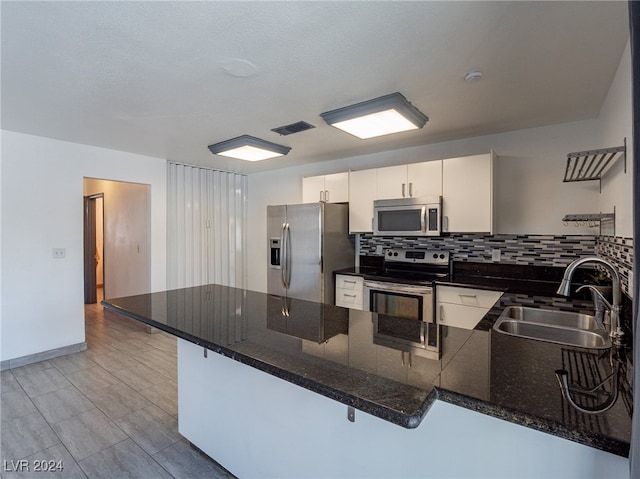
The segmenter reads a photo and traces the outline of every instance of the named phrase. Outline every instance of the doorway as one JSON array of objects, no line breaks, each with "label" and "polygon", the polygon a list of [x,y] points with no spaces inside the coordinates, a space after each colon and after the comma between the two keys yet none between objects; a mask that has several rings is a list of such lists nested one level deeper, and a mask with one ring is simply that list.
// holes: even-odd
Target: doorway
[{"label": "doorway", "polygon": [[151,280],[151,249],[150,244],[151,232],[150,185],[92,178],[84,178],[84,282],[85,304],[94,304],[100,301],[100,296],[107,299],[149,293]]},{"label": "doorway", "polygon": [[103,290],[104,284],[104,194],[100,193],[84,197],[84,300],[85,304],[94,304],[104,298]]}]

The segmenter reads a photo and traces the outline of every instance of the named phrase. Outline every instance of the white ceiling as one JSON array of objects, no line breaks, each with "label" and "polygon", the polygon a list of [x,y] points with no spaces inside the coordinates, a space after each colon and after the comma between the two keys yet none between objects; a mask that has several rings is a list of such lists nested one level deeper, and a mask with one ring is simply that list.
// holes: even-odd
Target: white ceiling
[{"label": "white ceiling", "polygon": [[[257,171],[480,135],[597,117],[628,39],[627,2],[424,2],[369,1],[349,2],[1,2],[2,128],[15,131],[153,156],[176,161],[249,173]],[[319,113],[397,91],[401,92],[430,119],[422,130],[362,141],[323,123]],[[231,160],[210,154],[206,145],[247,134],[293,147],[287,157],[254,163]],[[301,120],[314,124],[316,129],[282,137],[269,129]],[[483,70],[484,79],[467,84],[462,77],[473,68]]]}]

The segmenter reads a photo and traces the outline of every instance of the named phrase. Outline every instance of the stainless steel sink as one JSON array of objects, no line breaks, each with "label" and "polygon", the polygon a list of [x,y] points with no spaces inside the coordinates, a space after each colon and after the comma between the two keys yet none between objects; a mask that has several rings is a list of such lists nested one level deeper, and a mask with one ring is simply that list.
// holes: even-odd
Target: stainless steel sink
[{"label": "stainless steel sink", "polygon": [[505,309],[494,325],[494,330],[504,334],[526,338],[556,343],[570,346],[597,349],[605,349],[611,347],[611,341],[608,333],[600,321],[593,316],[578,313],[523,307],[510,306]]}]

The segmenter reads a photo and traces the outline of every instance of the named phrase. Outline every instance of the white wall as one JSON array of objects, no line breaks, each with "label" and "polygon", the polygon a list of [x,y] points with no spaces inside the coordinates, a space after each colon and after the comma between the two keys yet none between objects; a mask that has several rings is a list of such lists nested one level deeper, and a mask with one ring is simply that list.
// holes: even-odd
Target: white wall
[{"label": "white wall", "polygon": [[622,146],[624,137],[627,141],[627,159],[626,163],[627,171],[625,175],[623,160],[618,160],[604,176],[602,182],[602,193],[599,197],[599,211],[611,213],[616,206],[616,236],[633,237],[633,227],[632,216],[633,210],[632,177],[633,166],[632,97],[630,44],[627,44],[610,90],[600,111],[601,133],[600,143],[602,147]]},{"label": "white wall", "polygon": [[[83,177],[89,177],[148,184],[151,188],[151,290],[156,291],[166,287],[166,164],[164,160],[123,152],[70,143],[2,130],[2,179],[1,196],[2,234],[2,289],[1,360],[7,360],[84,342],[83,275]],[[53,247],[66,248],[66,259],[52,259]]]},{"label": "white wall", "polygon": [[84,179],[84,196],[104,193],[104,295],[106,299],[150,292],[150,267],[149,248],[150,244],[149,185],[93,179]]}]

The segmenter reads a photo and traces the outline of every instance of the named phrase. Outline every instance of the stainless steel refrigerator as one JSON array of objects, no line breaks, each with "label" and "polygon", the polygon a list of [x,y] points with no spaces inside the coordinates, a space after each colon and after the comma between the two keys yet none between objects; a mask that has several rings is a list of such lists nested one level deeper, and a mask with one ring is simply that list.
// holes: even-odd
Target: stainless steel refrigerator
[{"label": "stainless steel refrigerator", "polygon": [[335,288],[333,271],[353,266],[355,259],[354,248],[348,233],[348,204],[333,204],[320,202],[304,204],[271,206],[267,207],[268,253],[268,293],[286,297],[333,304],[335,300]]}]

